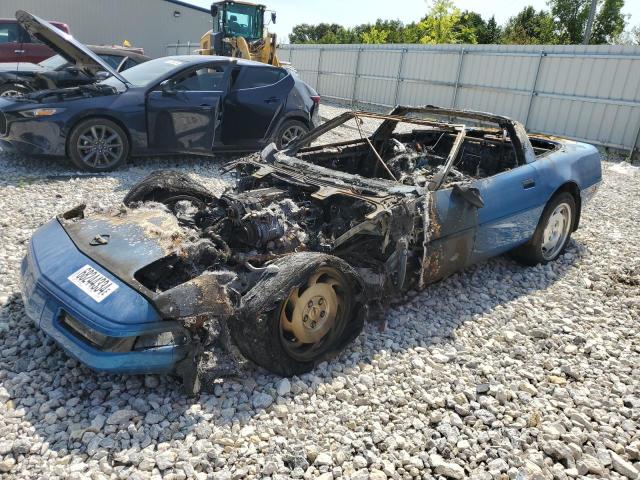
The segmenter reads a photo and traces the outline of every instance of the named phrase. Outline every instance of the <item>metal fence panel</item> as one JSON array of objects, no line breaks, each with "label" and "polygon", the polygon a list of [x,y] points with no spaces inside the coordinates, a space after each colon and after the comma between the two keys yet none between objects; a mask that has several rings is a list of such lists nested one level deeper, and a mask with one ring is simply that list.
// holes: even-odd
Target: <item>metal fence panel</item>
[{"label": "metal fence panel", "polygon": [[280,58],[291,63],[300,71],[300,76],[324,96],[354,103],[390,106],[397,104],[419,105],[428,104],[489,111],[510,116],[523,122],[532,131],[565,136],[606,146],[627,149],[640,146],[640,47],[614,45],[602,46],[560,45],[552,46],[508,45],[285,45],[280,47]]}]

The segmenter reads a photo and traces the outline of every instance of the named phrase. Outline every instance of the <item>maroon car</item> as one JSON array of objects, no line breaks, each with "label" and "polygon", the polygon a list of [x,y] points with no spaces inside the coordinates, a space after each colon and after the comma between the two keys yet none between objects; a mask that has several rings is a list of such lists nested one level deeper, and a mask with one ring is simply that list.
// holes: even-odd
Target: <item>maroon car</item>
[{"label": "maroon car", "polygon": [[[0,19],[0,62],[17,62],[38,63],[50,57],[56,53],[47,46],[33,38],[21,27],[15,19]],[[69,33],[69,29],[66,24],[54,21],[49,22],[64,32]]]}]

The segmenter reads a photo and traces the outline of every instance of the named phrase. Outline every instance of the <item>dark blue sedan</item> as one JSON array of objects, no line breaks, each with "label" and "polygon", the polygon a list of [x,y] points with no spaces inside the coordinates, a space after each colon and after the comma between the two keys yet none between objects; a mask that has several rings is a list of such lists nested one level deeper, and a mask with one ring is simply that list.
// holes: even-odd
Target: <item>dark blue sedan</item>
[{"label": "dark blue sedan", "polygon": [[250,61],[211,56],[178,56],[156,59],[119,73],[77,40],[27,12],[18,12],[17,17],[21,24],[31,35],[48,44],[80,69],[96,71],[109,78],[99,83],[72,88],[39,92],[16,99],[0,99],[0,144],[5,148],[25,154],[63,156],[68,155],[78,168],[91,171],[106,171],[121,165],[130,155],[150,155],[178,153],[207,154],[214,152],[247,152],[257,150],[272,142],[283,147],[319,124],[319,95],[288,70]]}]

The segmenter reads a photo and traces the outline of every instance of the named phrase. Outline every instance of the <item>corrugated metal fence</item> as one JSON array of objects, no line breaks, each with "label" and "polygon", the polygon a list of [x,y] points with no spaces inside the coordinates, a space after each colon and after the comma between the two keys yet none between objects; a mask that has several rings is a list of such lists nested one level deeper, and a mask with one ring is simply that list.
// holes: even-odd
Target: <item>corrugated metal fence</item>
[{"label": "corrugated metal fence", "polygon": [[559,135],[615,148],[629,150],[640,145],[640,47],[626,46],[531,46],[485,45],[284,45],[278,50],[281,60],[290,61],[303,79],[317,90],[322,96],[352,103],[382,106],[428,104],[485,111],[506,115],[522,121],[530,131]]}]

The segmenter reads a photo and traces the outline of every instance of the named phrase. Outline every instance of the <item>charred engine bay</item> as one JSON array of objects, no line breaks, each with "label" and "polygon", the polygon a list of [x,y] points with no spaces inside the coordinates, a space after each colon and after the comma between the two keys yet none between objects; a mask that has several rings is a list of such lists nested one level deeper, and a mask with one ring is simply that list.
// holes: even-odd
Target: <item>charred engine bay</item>
[{"label": "charred engine bay", "polygon": [[243,295],[269,268],[270,262],[289,253],[305,251],[334,252],[336,240],[376,208],[363,200],[338,196],[327,202],[312,198],[313,189],[300,188],[270,178],[249,186],[250,176],[244,176],[238,183],[248,188],[237,188],[207,202],[185,198],[163,205],[148,203],[143,208],[168,208],[176,217],[184,233],[185,241],[173,252],[139,270],[135,276],[136,280],[152,291],[158,293],[169,290],[206,272],[229,272],[233,279],[227,286]]}]

